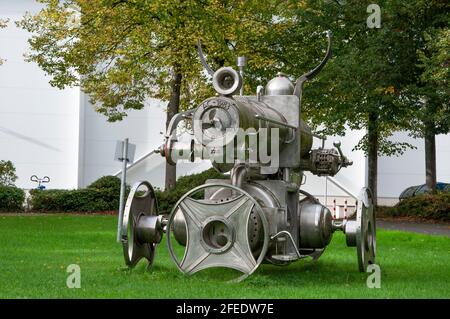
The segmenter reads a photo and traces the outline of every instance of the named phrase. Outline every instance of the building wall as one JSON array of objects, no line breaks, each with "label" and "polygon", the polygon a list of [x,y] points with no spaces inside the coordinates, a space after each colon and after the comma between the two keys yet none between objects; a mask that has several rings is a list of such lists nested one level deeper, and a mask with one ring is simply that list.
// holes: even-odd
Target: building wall
[{"label": "building wall", "polygon": [[80,165],[81,169],[80,180],[80,186],[85,186],[100,176],[112,174],[121,168],[121,163],[114,160],[116,141],[128,137],[130,143],[136,144],[135,160],[148,152],[155,149],[162,144],[163,136],[159,133],[164,131],[165,127],[165,104],[155,100],[149,100],[144,109],[137,111],[133,110],[128,112],[128,116],[121,121],[112,123],[107,121],[106,117],[94,111],[94,107],[89,102],[87,97],[83,94],[81,107],[82,109],[80,123],[82,126],[82,132],[80,138],[80,148],[84,153],[80,158]]},{"label": "building wall", "polygon": [[35,12],[41,7],[32,0],[17,0],[15,1],[0,1],[0,19],[10,19],[7,29],[0,29],[0,57],[7,60],[0,68],[0,160],[10,160],[16,165],[18,178],[17,185],[24,188],[33,188],[36,184],[29,180],[31,175],[36,175],[40,177],[47,175],[51,178],[51,188],[76,188],[78,176],[78,136],[79,88],[60,90],[53,88],[48,84],[49,78],[35,64],[25,62],[23,56],[28,47],[27,39],[30,35],[15,26],[14,21],[21,19],[26,11]]},{"label": "building wall", "polygon": [[[394,140],[407,142],[417,147],[406,151],[403,155],[390,157],[380,157],[378,164],[378,195],[380,199],[380,204],[393,204],[398,201],[398,197],[403,190],[409,186],[425,184],[425,158],[424,143],[423,139],[416,139],[409,137],[406,132],[398,132],[391,138]],[[445,135],[437,135],[436,140],[437,181],[450,183],[450,134]]]}]

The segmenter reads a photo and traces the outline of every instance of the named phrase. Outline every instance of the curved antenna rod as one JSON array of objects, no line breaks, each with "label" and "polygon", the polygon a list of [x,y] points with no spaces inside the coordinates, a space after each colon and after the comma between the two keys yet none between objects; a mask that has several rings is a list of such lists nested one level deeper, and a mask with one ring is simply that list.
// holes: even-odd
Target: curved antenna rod
[{"label": "curved antenna rod", "polygon": [[328,43],[328,45],[326,53],[324,58],[323,59],[315,68],[304,74],[297,79],[294,94],[301,98],[301,94],[304,81],[305,82],[313,78],[320,72],[327,62],[331,56],[332,54],[331,46],[332,44],[332,34],[330,30],[326,31],[326,32]]},{"label": "curved antenna rod", "polygon": [[198,53],[201,63],[206,71],[212,76],[214,75],[215,71],[210,67],[206,61],[205,57],[202,50],[202,44],[200,39],[198,39],[197,48],[198,49]]}]

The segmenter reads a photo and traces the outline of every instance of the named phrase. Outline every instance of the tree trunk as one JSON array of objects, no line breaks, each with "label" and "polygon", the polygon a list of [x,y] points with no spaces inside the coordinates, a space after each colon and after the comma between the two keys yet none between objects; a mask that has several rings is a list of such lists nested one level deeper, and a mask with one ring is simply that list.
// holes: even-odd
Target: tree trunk
[{"label": "tree trunk", "polygon": [[377,182],[378,150],[378,132],[377,121],[378,117],[376,113],[370,111],[369,115],[368,130],[368,186],[372,193],[373,197],[373,203],[376,207],[377,203]]},{"label": "tree trunk", "polygon": [[425,157],[426,179],[426,184],[429,190],[434,193],[436,190],[437,177],[436,176],[436,154],[435,135],[431,129],[427,129],[427,131],[425,134]]},{"label": "tree trunk", "polygon": [[[179,112],[180,100],[180,90],[182,77],[181,73],[180,73],[175,70],[171,86],[171,96],[168,104],[167,111],[166,130],[172,118],[175,114]],[[170,164],[166,162],[165,185],[165,189],[169,190],[174,188],[176,184],[176,166]]]}]

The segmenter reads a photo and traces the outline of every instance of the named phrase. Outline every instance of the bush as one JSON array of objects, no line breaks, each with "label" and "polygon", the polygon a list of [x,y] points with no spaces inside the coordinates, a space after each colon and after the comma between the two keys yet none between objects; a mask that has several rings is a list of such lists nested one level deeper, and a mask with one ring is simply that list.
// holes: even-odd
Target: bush
[{"label": "bush", "polygon": [[78,211],[82,212],[103,211],[118,210],[120,195],[120,178],[112,176],[104,176],[89,185],[86,189],[70,190],[34,190],[30,192],[31,196],[30,204],[33,210],[46,211]]},{"label": "bush", "polygon": [[158,200],[159,208],[160,213],[169,213],[178,200],[186,193],[194,188],[203,184],[209,179],[226,179],[225,175],[218,172],[213,168],[212,168],[201,173],[180,177],[177,181],[176,187],[172,190],[167,191],[155,190],[156,196]]},{"label": "bush", "polygon": [[111,189],[120,192],[120,188],[121,182],[120,178],[119,178],[115,176],[103,176],[92,183],[88,186],[87,187],[87,188],[92,189]]},{"label": "bush", "polygon": [[85,212],[117,210],[119,206],[119,194],[111,189],[88,189],[70,190],[35,190],[32,195],[30,203],[33,210],[44,211],[81,211]]},{"label": "bush", "polygon": [[[30,204],[33,210],[42,211],[81,211],[86,212],[99,211],[118,210],[120,194],[120,178],[112,176],[105,176],[90,184],[86,189],[72,190],[41,190],[35,189],[29,192],[31,195]],[[175,189],[168,191],[155,190],[159,206],[159,211],[163,213],[169,213],[177,201],[186,193],[193,188],[205,183],[206,179],[216,179],[227,178],[222,174],[213,169],[211,169],[201,173],[180,177],[177,182]],[[126,197],[129,191],[128,185],[127,187]]]},{"label": "bush", "polygon": [[446,192],[440,192],[436,194],[426,193],[402,200],[393,207],[377,209],[377,214],[381,217],[385,216],[396,217],[413,217],[431,219],[435,220],[450,221],[450,193]]},{"label": "bush", "polygon": [[23,210],[23,205],[25,198],[25,193],[22,189],[12,186],[8,186],[0,185],[0,211],[18,211]]},{"label": "bush", "polygon": [[17,175],[15,174],[16,170],[12,162],[11,161],[7,161],[1,160],[0,163],[0,185],[7,186],[14,186],[14,184],[17,179]]}]

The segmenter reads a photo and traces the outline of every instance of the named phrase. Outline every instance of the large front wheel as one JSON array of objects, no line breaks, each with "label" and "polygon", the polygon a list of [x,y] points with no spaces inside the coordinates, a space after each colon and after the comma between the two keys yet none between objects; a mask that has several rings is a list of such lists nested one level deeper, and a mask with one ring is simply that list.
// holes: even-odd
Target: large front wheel
[{"label": "large front wheel", "polygon": [[347,221],[345,227],[347,246],[356,246],[357,250],[358,263],[360,272],[366,272],[368,265],[375,263],[376,249],[376,224],[375,213],[372,194],[369,188],[363,188],[359,194],[356,221]]},{"label": "large front wheel", "polygon": [[[236,280],[241,281],[254,272],[263,260],[267,251],[269,242],[268,223],[262,209],[255,199],[242,189],[228,184],[213,183],[202,185],[185,194],[177,203],[173,209],[168,221],[167,230],[168,249],[174,261],[183,273],[190,275],[204,269],[215,267],[222,267],[234,269],[244,273]],[[183,257],[180,261],[175,254],[170,234],[176,214],[182,214],[184,219],[186,235],[186,244]],[[249,241],[249,224],[251,220],[251,216],[255,217],[255,213],[259,218],[263,226],[263,241],[261,250],[257,259],[253,254]],[[229,197],[218,199],[199,199],[202,192],[207,193],[210,189],[215,189],[228,190]]]},{"label": "large front wheel", "polygon": [[143,258],[147,259],[149,266],[153,263],[155,252],[157,245],[161,240],[163,232],[163,223],[162,216],[157,216],[157,203],[155,194],[153,188],[149,182],[144,181],[134,184],[129,194],[125,207],[120,237],[122,242],[124,258],[126,265],[132,268]]}]

